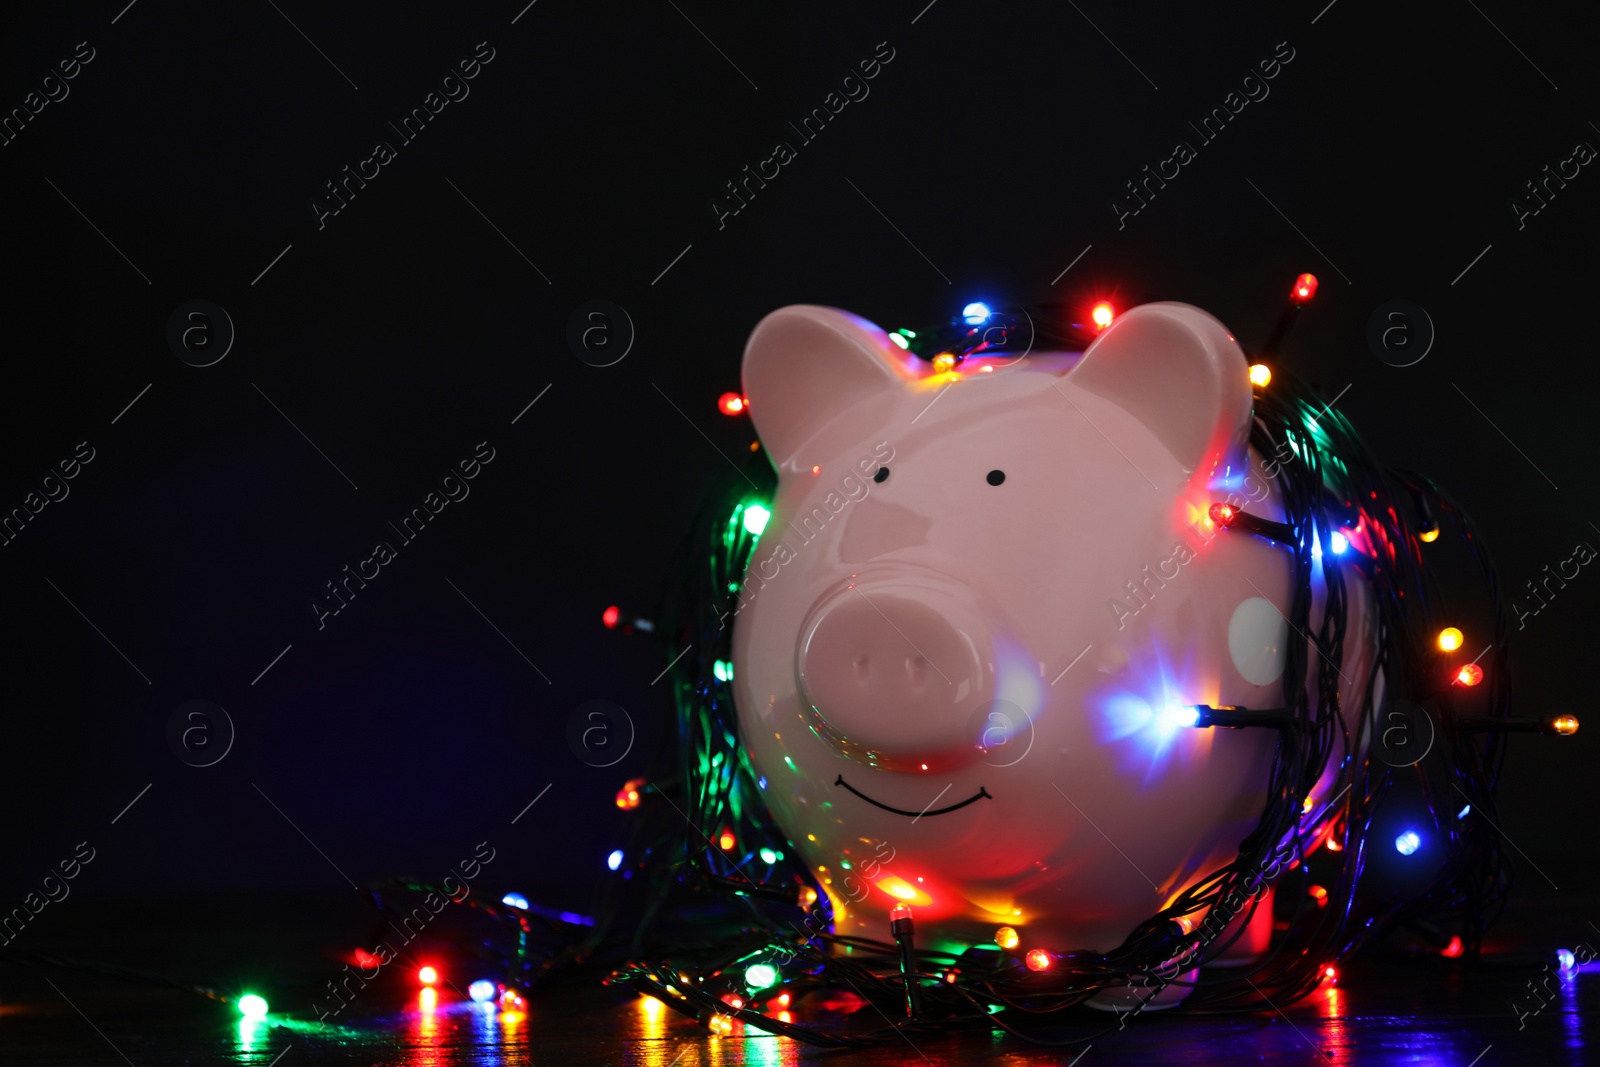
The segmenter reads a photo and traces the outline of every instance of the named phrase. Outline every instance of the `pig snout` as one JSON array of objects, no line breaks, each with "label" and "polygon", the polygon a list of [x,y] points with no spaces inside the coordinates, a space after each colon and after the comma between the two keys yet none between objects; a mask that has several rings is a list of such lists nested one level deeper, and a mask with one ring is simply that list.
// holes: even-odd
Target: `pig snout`
[{"label": "pig snout", "polygon": [[802,624],[797,649],[797,678],[804,712],[814,732],[839,755],[878,769],[914,771],[946,769],[976,760],[983,754],[973,733],[974,712],[993,699],[992,619],[969,589],[936,573],[902,568],[888,574],[859,576],[819,598]]}]

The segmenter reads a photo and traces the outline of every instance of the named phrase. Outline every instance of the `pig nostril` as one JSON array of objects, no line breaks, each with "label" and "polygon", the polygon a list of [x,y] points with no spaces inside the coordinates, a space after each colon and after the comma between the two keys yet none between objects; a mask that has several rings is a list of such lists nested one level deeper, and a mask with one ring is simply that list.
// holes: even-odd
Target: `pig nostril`
[{"label": "pig nostril", "polygon": [[865,680],[869,674],[869,658],[865,653],[856,655],[853,661],[853,666],[856,677],[861,680]]},{"label": "pig nostril", "polygon": [[906,672],[908,680],[914,688],[920,689],[924,682],[927,664],[925,659],[919,655],[906,658]]}]

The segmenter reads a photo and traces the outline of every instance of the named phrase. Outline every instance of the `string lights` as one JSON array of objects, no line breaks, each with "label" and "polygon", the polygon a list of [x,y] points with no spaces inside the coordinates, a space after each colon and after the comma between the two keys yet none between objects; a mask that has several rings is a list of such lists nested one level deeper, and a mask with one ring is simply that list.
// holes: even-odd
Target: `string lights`
[{"label": "string lights", "polygon": [[[526,1009],[525,991],[553,972],[589,961],[604,944],[628,955],[605,981],[643,994],[648,1011],[679,1011],[719,1035],[743,1025],[827,1048],[868,1047],[959,1027],[993,1027],[1044,1044],[1079,1044],[1097,1036],[1047,1037],[1036,1025],[1109,989],[1142,986],[1180,960],[1188,992],[1179,1010],[1254,1010],[1293,1001],[1339,979],[1338,962],[1390,925],[1427,923],[1448,958],[1477,956],[1484,931],[1502,911],[1511,875],[1496,826],[1495,790],[1510,732],[1570,737],[1579,727],[1575,715],[1513,718],[1506,667],[1506,614],[1482,539],[1466,515],[1427,478],[1378,464],[1345,418],[1280,362],[1247,368],[1256,397],[1250,444],[1258,454],[1287,456],[1276,476],[1282,523],[1218,502],[1207,513],[1221,529],[1259,535],[1289,549],[1290,600],[1280,708],[1185,703],[1169,709],[1174,724],[1195,729],[1268,728],[1279,732],[1260,817],[1231,860],[1185,887],[1109,951],[1032,943],[1022,919],[995,929],[991,944],[916,946],[911,906],[894,907],[884,941],[836,933],[828,885],[804,864],[762,801],[766,786],[739,743],[732,697],[731,629],[719,623],[719,609],[738,588],[770,518],[776,473],[758,451],[706,501],[675,562],[686,586],[652,621],[612,605],[601,614],[606,629],[655,633],[669,649],[676,744],[664,746],[655,773],[622,782],[614,801],[628,815],[629,837],[609,853],[593,916],[544,907],[517,893],[458,901],[474,924],[457,939],[475,952],[470,963],[440,954],[415,973],[427,992],[442,981],[441,968],[482,976],[466,987],[471,1002],[513,1015]],[[1416,775],[1425,796],[1468,800],[1455,818],[1426,806],[1393,841],[1397,853],[1442,856],[1432,880],[1410,897],[1362,891],[1376,812],[1405,775]],[[1479,659],[1443,670],[1466,636],[1447,621],[1437,579],[1422,553],[1452,531],[1481,575],[1490,620]],[[943,374],[971,356],[1008,345],[1018,324],[974,300],[946,323],[889,334],[895,346]],[[1345,703],[1368,734],[1382,728],[1379,678],[1390,697],[1425,696],[1441,727],[1427,759],[1402,770],[1370,758],[1346,726]],[[883,1029],[842,1032],[796,1023],[789,1008],[806,992],[847,989],[902,1020]],[[1341,670],[1353,602],[1346,571],[1355,568],[1370,588],[1376,653],[1371,668],[1341,697]],[[1261,902],[1268,869],[1282,888],[1270,950],[1248,966],[1202,969],[1236,944]],[[455,899],[442,887],[393,878],[370,887],[382,921],[399,922],[427,893]],[[1302,274],[1258,359],[1270,357],[1317,290],[1316,278]],[[266,1017],[267,1000],[252,992],[233,1001],[247,1020]],[[1116,319],[1111,303],[1098,300],[1085,317],[1096,332]],[[730,391],[717,400],[724,415],[747,414],[746,398]],[[1320,561],[1319,605],[1313,613],[1313,561]],[[623,885],[635,904],[621,919]]]},{"label": "string lights", "polygon": [[[1494,822],[1494,793],[1507,731],[1576,729],[1576,719],[1513,720],[1504,670],[1504,614],[1490,562],[1470,521],[1430,480],[1377,463],[1344,417],[1284,367],[1260,359],[1247,371],[1256,396],[1251,445],[1259,454],[1284,456],[1276,481],[1285,521],[1274,522],[1225,503],[1208,514],[1221,528],[1261,535],[1289,549],[1292,576],[1288,623],[1304,640],[1288,642],[1281,708],[1195,704],[1171,708],[1175,723],[1195,728],[1270,728],[1281,732],[1263,815],[1232,861],[1190,886],[1108,953],[1026,943],[1026,929],[998,927],[990,944],[934,952],[911,945],[909,910],[896,909],[887,942],[831,933],[831,902],[814,873],[788,858],[766,863],[761,883],[744,876],[764,843],[779,851],[784,838],[760,802],[760,783],[738,744],[730,687],[715,666],[728,660],[729,631],[716,628],[716,606],[739,582],[767,517],[774,479],[768,463],[750,463],[707,508],[680,559],[702,567],[662,628],[675,656],[687,643],[691,650],[669,669],[679,707],[681,817],[674,835],[682,861],[671,881],[680,888],[700,879],[727,892],[743,926],[688,970],[684,951],[666,961],[638,957],[611,977],[719,1030],[735,1021],[825,1047],[861,1047],[955,1026],[990,1025],[1041,1043],[1058,1043],[1027,1024],[1180,960],[1197,968],[1229,949],[1240,933],[1196,939],[1200,918],[1239,901],[1239,932],[1255,909],[1261,870],[1283,868],[1276,855],[1290,856],[1272,948],[1250,967],[1201,970],[1179,1010],[1254,1010],[1296,999],[1339,978],[1336,963],[1392,923],[1420,921],[1457,930],[1462,957],[1477,954],[1484,929],[1502,909],[1510,872]],[[1378,655],[1353,692],[1355,719],[1383,725],[1376,685],[1383,676],[1392,700],[1415,688],[1446,725],[1429,758],[1406,772],[1449,781],[1490,818],[1457,821],[1439,846],[1448,856],[1429,885],[1409,899],[1361,892],[1368,849],[1345,847],[1370,837],[1375,814],[1400,775],[1359,751],[1341,713],[1339,666],[1352,602],[1348,568],[1371,586]],[[1453,529],[1482,573],[1493,622],[1484,654],[1447,675],[1461,682],[1440,694],[1428,683],[1441,629],[1437,581],[1420,553]],[[731,970],[774,959],[784,993],[848,987],[890,1014],[897,1003],[908,1017],[888,1030],[847,1034],[805,1026],[759,1011],[772,997],[736,1009],[713,994]],[[980,310],[975,301],[946,323],[889,336],[936,375],[957,368],[985,343]],[[1271,338],[1257,353],[1268,357],[1317,290],[1316,278],[1301,274]],[[1098,302],[1084,315],[1086,333],[1115,321],[1109,302]],[[1319,610],[1312,613],[1312,571],[1320,561]],[[1433,839],[1418,829],[1415,852]]]}]

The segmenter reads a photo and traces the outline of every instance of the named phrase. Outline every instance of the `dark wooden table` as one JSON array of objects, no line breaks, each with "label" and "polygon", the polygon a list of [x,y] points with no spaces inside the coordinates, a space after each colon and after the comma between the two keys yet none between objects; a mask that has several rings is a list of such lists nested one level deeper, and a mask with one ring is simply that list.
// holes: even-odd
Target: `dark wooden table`
[{"label": "dark wooden table", "polygon": [[[420,1007],[414,987],[368,990],[369,1001],[340,1017],[343,1025],[321,1029],[303,1006],[277,1003],[267,1022],[242,1025],[234,1008],[189,995],[58,969],[0,966],[0,1062],[11,1067],[126,1063],[142,1067],[217,1063],[269,1065],[533,1065],[691,1067],[847,1062],[860,1065],[969,1063],[1038,1064],[1100,1063],[1173,1065],[1294,1064],[1426,1065],[1590,1064],[1588,1028],[1600,1026],[1600,970],[1555,980],[1546,1007],[1519,1019],[1512,1002],[1536,1006],[1525,985],[1556,948],[1600,939],[1588,922],[1600,916],[1600,898],[1565,896],[1524,899],[1492,940],[1500,964],[1468,971],[1434,960],[1371,959],[1347,964],[1338,987],[1276,1012],[1228,1016],[1143,1015],[1119,1032],[1096,1038],[1088,1050],[1039,1048],[996,1034],[967,1033],[859,1051],[828,1052],[738,1026],[730,1035],[713,1035],[693,1021],[589,983],[538,989],[520,1020],[477,1008],[446,989],[430,1011]],[[37,950],[94,958],[182,974],[181,964],[247,982],[260,975],[333,974],[333,951],[359,910],[343,897],[334,902],[155,904],[87,910],[70,927],[38,931]],[[1083,1033],[1106,1025],[1106,1016],[1083,1013]]]}]

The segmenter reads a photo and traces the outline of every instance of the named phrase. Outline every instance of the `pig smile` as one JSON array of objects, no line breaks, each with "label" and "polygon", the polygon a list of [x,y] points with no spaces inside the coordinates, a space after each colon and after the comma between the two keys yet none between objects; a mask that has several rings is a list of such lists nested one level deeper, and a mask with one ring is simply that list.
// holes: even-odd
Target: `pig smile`
[{"label": "pig smile", "polygon": [[884,810],[914,818],[939,815],[955,811],[965,807],[980,799],[994,799],[982,785],[976,794],[960,802],[940,809],[917,812],[896,808],[882,803],[866,795],[846,782],[840,773],[834,785],[840,785],[867,802]]}]

